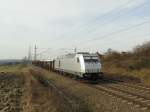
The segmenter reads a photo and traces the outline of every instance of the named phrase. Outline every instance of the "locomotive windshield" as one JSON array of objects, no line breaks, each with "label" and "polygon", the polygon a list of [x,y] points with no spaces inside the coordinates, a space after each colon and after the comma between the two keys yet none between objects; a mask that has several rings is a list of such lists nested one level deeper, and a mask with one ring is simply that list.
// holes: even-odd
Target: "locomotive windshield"
[{"label": "locomotive windshield", "polygon": [[98,57],[84,57],[84,61],[87,62],[93,62],[98,63],[99,61]]}]

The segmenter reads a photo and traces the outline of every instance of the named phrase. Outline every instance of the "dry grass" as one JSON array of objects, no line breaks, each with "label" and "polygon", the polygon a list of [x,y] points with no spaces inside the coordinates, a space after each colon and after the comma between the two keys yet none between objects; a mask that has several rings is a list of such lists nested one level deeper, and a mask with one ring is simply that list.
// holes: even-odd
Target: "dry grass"
[{"label": "dry grass", "polygon": [[28,70],[24,70],[23,74],[26,76],[26,91],[23,99],[21,100],[25,103],[24,108],[24,112],[58,112],[58,109],[56,107],[54,97],[56,96],[50,92],[49,88],[45,87],[40,83],[32,76]]},{"label": "dry grass", "polygon": [[[31,73],[44,85],[48,87],[49,85],[51,89],[55,95],[56,96],[57,94],[57,97],[52,97],[57,101],[59,101],[54,103],[58,106],[59,110],[59,112],[91,112],[88,106],[85,102],[81,101],[82,100],[78,98],[72,94],[72,91],[66,91],[66,89],[64,89],[64,83],[61,84],[62,86],[57,85],[57,81],[59,82],[59,80],[54,80],[56,79],[54,77],[52,78],[48,78],[47,76],[47,72],[50,76],[52,75],[53,76],[55,75],[51,72],[52,73],[49,73],[46,71],[42,69],[38,68],[32,68],[34,69],[30,69]],[[50,85],[47,83],[47,79],[49,81]]]},{"label": "dry grass", "polygon": [[133,51],[131,52],[119,52],[111,50],[109,50],[106,54],[102,56],[102,62],[103,72],[109,73],[111,74],[115,74],[117,76],[136,78],[140,80],[140,82],[141,82],[147,85],[150,85],[150,42],[149,42],[139,46],[135,47]]},{"label": "dry grass", "polygon": [[[143,68],[138,70],[134,69],[136,70],[129,70],[125,68],[121,67],[118,67],[111,65],[106,64],[106,66],[104,63],[103,68],[103,72],[107,73],[108,74],[114,75],[114,77],[124,79],[124,78],[129,79],[135,79],[132,81],[136,80],[134,81],[140,82],[146,85],[150,85],[150,69],[148,68]],[[105,63],[107,63],[106,61]]]},{"label": "dry grass", "polygon": [[51,72],[44,70],[40,68],[33,68],[35,69],[39,69],[42,73],[42,75],[57,85],[58,87],[63,89],[66,93],[71,94],[68,97],[72,96],[76,103],[80,105],[80,111],[76,111],[79,112],[103,112],[107,110],[107,111],[111,111],[112,105],[111,101],[108,97],[102,96],[100,96],[104,94],[102,93],[97,90],[93,88],[88,86],[88,85],[80,83],[74,80],[71,80],[63,76],[61,76],[53,72]]}]

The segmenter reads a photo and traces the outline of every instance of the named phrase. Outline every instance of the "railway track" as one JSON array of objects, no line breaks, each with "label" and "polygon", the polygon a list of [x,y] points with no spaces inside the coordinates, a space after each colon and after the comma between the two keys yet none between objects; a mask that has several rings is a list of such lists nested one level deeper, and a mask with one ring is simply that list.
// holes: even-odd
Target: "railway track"
[{"label": "railway track", "polygon": [[122,85],[126,86],[137,89],[137,90],[140,89],[138,90],[149,91],[150,93],[150,88],[149,88],[137,83],[128,83],[123,81],[112,79],[106,78],[108,79],[103,79],[103,81],[105,81],[115,83],[120,83]]},{"label": "railway track", "polygon": [[[109,80],[109,82],[105,80],[105,82],[103,83],[101,83],[97,85],[89,85],[96,89],[101,91],[102,92],[103,92],[114,98],[117,98],[122,100],[122,102],[125,102],[129,104],[133,104],[136,107],[138,107],[142,109],[143,110],[150,110],[150,94],[147,93],[148,92],[150,92],[149,89],[150,88],[146,88],[141,86],[140,88],[135,86],[132,86],[132,84],[127,84],[120,82],[114,83],[110,83],[110,81],[112,82],[113,80]],[[143,95],[142,93],[141,95],[140,92],[136,92],[139,91],[142,90],[141,92],[143,91]],[[133,89],[136,89],[137,91],[133,91]],[[146,94],[144,91],[143,90],[147,90],[146,91]]]},{"label": "railway track", "polygon": [[[77,81],[81,83],[84,83],[91,87],[99,90],[104,92],[113,97],[121,98],[123,102],[128,102],[129,104],[133,104],[137,107],[141,107],[142,110],[148,110],[146,109],[150,110],[150,88],[145,87],[140,85],[136,85],[129,83],[121,81],[119,81],[111,79],[103,79],[97,84],[91,85],[93,84],[89,84],[89,82],[81,79],[78,79]],[[73,80],[76,80],[75,78],[69,77]],[[67,78],[69,78],[68,76]]]},{"label": "railway track", "polygon": [[[135,85],[125,82],[120,81],[116,81],[112,79],[104,79],[100,81],[101,83],[96,84],[92,85],[94,84],[89,84],[88,81],[81,80],[77,80],[78,82],[87,84],[89,86],[98,90],[100,90],[100,91],[105,93],[114,98],[117,98],[122,100],[122,102],[130,104],[132,104],[136,107],[138,107],[142,109],[143,110],[150,110],[150,92],[149,88],[143,86]],[[71,79],[75,80],[72,78],[71,78]]]},{"label": "railway track", "polygon": [[93,87],[104,92],[110,95],[111,96],[113,96],[117,98],[121,98],[123,102],[128,102],[129,104],[133,104],[137,107],[140,107],[144,110],[148,110],[146,109],[150,110],[150,99],[146,99],[142,97],[137,96],[139,95],[133,95],[132,93],[132,95],[126,92],[123,92],[119,90],[119,91],[115,89],[110,88],[105,86],[95,86]]},{"label": "railway track", "polygon": [[112,85],[116,87],[124,90],[125,89],[130,92],[132,93],[136,93],[140,95],[146,96],[150,98],[150,88],[146,87],[140,85],[140,86],[137,84],[130,83],[117,81],[112,80],[108,79],[103,79],[102,81],[106,82],[104,83],[109,83],[110,81],[111,85]]},{"label": "railway track", "polygon": [[123,92],[119,90],[117,90],[113,88],[107,87],[103,85],[100,86],[99,84],[98,86],[94,86],[94,88],[95,88],[106,93],[107,94],[113,97],[122,99],[123,102],[128,102],[128,104],[134,104],[135,107],[141,107],[142,110],[148,110],[146,109],[150,110],[150,99],[147,99],[146,97],[146,99],[140,96],[139,98],[139,96],[134,94],[135,95],[125,92]]},{"label": "railway track", "polygon": [[126,86],[137,89],[137,90],[141,90],[150,92],[150,88],[137,84],[129,83],[121,83],[125,86]]},{"label": "railway track", "polygon": [[[84,83],[91,87],[96,89],[113,98],[115,98],[119,99],[123,102],[128,104],[132,104],[134,106],[138,108],[141,108],[143,110],[148,110],[149,112],[150,108],[150,88],[142,86],[142,85],[130,83],[125,82],[111,79],[102,79],[104,80],[99,80],[101,81],[97,83],[99,84],[89,84],[88,81],[80,80],[75,80],[77,81],[80,83]],[[71,77],[65,77],[73,80],[74,80],[76,79]]]}]

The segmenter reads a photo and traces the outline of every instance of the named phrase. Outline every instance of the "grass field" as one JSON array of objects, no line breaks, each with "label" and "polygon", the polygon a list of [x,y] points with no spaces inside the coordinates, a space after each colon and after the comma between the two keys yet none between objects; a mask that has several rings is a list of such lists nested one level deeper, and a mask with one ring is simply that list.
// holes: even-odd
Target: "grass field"
[{"label": "grass field", "polygon": [[20,70],[25,67],[27,66],[24,64],[18,64],[16,65],[1,65],[0,68],[0,72],[16,72]]}]

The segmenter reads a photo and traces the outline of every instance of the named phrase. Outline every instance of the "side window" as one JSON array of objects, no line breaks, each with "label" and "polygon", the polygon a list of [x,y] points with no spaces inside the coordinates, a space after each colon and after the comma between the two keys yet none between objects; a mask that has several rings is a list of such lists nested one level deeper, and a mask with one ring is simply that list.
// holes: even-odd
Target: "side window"
[{"label": "side window", "polygon": [[81,62],[80,61],[78,57],[77,58],[77,63]]}]

